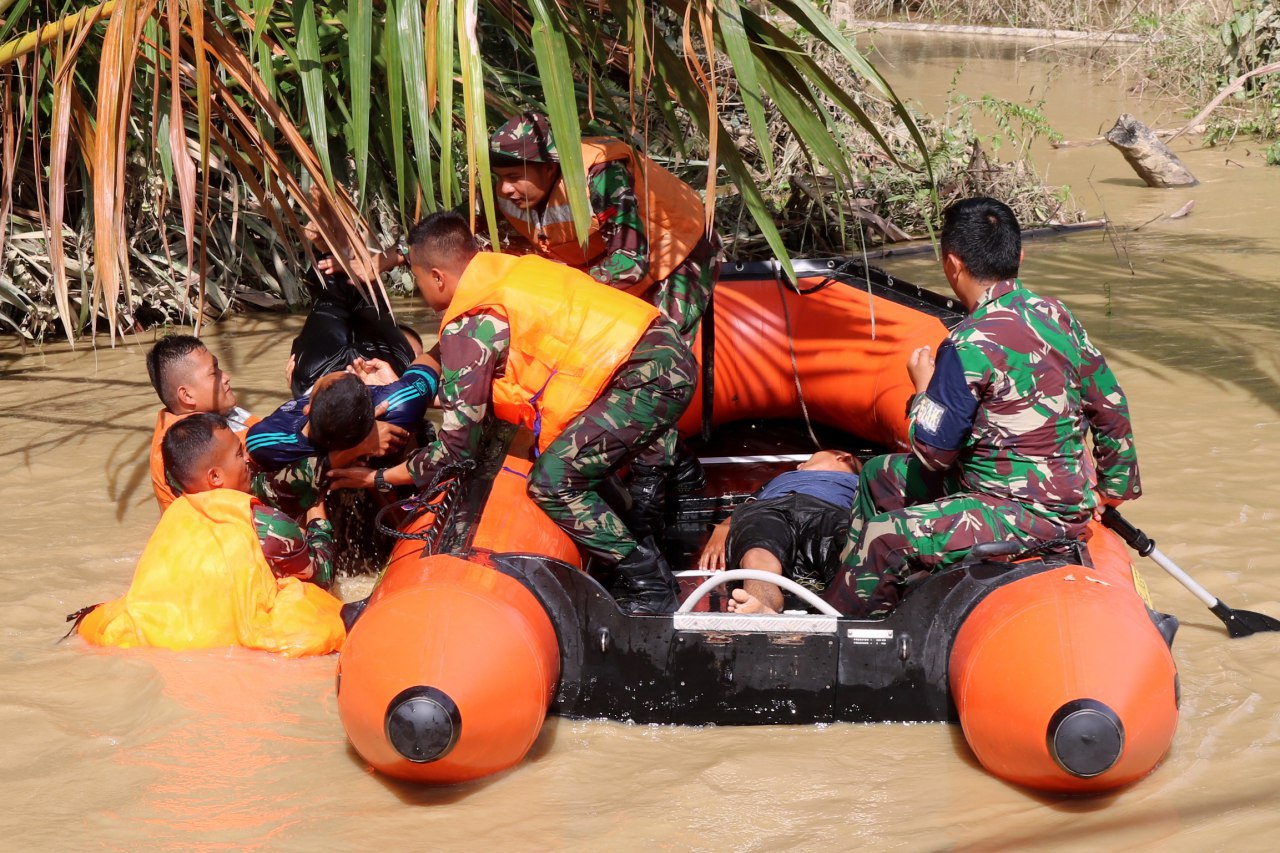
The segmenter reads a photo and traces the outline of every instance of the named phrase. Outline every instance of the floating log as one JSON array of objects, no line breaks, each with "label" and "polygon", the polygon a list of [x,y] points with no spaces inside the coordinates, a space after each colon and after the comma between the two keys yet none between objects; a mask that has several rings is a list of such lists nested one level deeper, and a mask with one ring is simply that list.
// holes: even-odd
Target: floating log
[{"label": "floating log", "polygon": [[1147,127],[1130,114],[1121,115],[1114,126],[1105,135],[1106,140],[1119,150],[1136,173],[1151,187],[1164,188],[1195,185],[1199,182],[1174,153]]},{"label": "floating log", "polygon": [[[1181,135],[1189,133],[1194,134],[1205,134],[1208,125],[1202,124],[1184,127],[1176,130],[1172,129],[1162,129],[1153,131],[1159,139],[1169,142]],[[1091,147],[1109,143],[1105,136],[1100,136],[1084,140],[1072,140],[1050,141],[1050,146],[1055,149]]]},{"label": "floating log", "polygon": [[1164,40],[1160,37],[1129,33],[1111,32],[1094,32],[1058,29],[1016,28],[964,25],[954,25],[907,22],[887,22],[858,20],[848,22],[848,26],[873,30],[892,30],[940,34],[975,35],[1021,39],[1042,39],[1059,41],[1145,43]]}]

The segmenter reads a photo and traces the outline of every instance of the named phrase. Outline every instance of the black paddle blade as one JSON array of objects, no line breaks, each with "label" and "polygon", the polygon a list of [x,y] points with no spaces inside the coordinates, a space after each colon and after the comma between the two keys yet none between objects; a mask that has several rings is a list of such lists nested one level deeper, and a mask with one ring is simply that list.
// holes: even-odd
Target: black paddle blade
[{"label": "black paddle blade", "polygon": [[1234,610],[1220,601],[1209,609],[1222,621],[1227,628],[1231,638],[1238,638],[1251,635],[1258,632],[1280,632],[1280,620],[1261,613],[1244,610]]}]

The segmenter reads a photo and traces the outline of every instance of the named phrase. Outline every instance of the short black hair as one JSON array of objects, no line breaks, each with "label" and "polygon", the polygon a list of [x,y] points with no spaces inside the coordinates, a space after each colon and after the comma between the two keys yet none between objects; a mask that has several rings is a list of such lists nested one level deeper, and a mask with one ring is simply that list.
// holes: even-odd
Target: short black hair
[{"label": "short black hair", "polygon": [[970,274],[979,281],[1000,281],[1017,277],[1021,259],[1021,238],[1020,227],[1014,212],[1005,204],[988,196],[958,200],[944,210],[941,234],[941,248],[944,254],[954,254],[962,261]]},{"label": "short black hair", "polygon": [[225,417],[212,413],[197,413],[185,417],[173,424],[164,435],[161,446],[162,458],[166,472],[182,486],[188,492],[200,475],[200,469],[212,446],[217,431],[230,428]]},{"label": "short black hair", "polygon": [[308,419],[310,442],[323,452],[347,450],[361,443],[375,426],[374,410],[371,395],[362,381],[354,374],[343,374],[314,391],[311,397]]},{"label": "short black hair", "polygon": [[408,241],[411,251],[421,252],[428,266],[444,269],[455,269],[465,265],[479,250],[467,218],[455,211],[439,211],[429,215],[413,226],[408,235]]},{"label": "short black hair", "polygon": [[175,379],[175,369],[194,352],[208,347],[197,337],[183,334],[175,334],[160,338],[148,353],[146,358],[148,374],[152,385],[165,407],[172,412],[177,412],[176,390],[179,383]]}]

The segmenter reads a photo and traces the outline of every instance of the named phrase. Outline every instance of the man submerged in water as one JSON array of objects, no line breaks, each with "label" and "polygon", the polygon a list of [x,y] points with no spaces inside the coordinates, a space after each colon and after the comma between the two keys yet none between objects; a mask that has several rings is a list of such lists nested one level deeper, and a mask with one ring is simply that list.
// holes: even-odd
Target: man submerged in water
[{"label": "man submerged in water", "polygon": [[[698,567],[703,570],[752,569],[784,576],[820,592],[835,574],[848,531],[849,514],[857,487],[861,462],[848,452],[824,450],[770,481],[715,528],[700,557]],[[749,580],[733,593],[727,609],[739,613],[777,613],[783,608],[784,598],[781,588],[765,581]]]},{"label": "man submerged in water", "polygon": [[220,415],[200,412],[173,425],[165,435],[162,450],[166,469],[178,479],[183,492],[165,512],[140,557],[129,591],[122,597],[78,613],[77,631],[93,644],[124,647],[147,646],[182,649],[240,646],[295,656],[338,651],[346,634],[339,614],[341,602],[321,589],[331,581],[333,537],[321,501],[308,511],[305,531],[287,516],[249,495],[250,474],[244,448]]}]

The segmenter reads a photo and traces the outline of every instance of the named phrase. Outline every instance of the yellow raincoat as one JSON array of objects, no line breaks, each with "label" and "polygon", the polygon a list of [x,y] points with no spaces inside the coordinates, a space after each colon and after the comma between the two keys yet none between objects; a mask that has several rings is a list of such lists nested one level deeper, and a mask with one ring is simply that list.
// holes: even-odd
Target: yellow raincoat
[{"label": "yellow raincoat", "polygon": [[318,587],[294,578],[275,578],[267,563],[252,520],[251,495],[236,490],[220,489],[179,497],[165,512],[141,556],[129,591],[121,598],[95,607],[76,629],[90,643],[123,647],[154,646],[178,650],[239,645],[293,657],[339,651],[346,635],[340,615],[341,601]]}]

